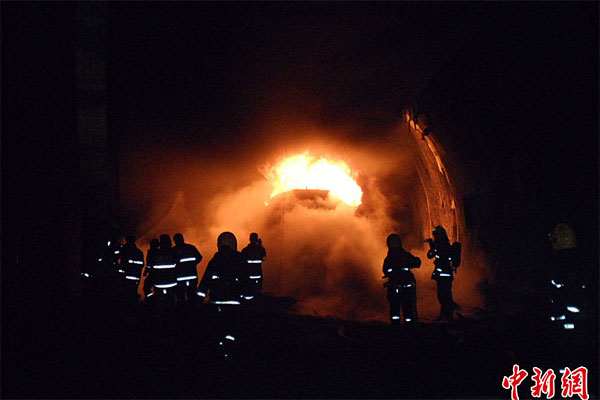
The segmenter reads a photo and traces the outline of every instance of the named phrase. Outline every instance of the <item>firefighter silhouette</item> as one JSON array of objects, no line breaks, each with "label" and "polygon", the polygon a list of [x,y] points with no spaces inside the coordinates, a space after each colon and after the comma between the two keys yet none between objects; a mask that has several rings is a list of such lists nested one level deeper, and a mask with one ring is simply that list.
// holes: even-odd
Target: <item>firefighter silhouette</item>
[{"label": "firefighter silhouette", "polygon": [[117,233],[110,233],[103,241],[101,238],[101,243],[97,244],[96,248],[99,249],[96,253],[98,258],[88,265],[81,274],[83,278],[98,278],[102,286],[106,285],[115,278],[118,266],[117,265],[120,253],[120,245]]},{"label": "firefighter silhouette", "polygon": [[413,323],[418,322],[418,317],[416,299],[416,280],[411,269],[420,267],[421,262],[420,258],[414,256],[408,252],[403,248],[400,236],[396,234],[390,234],[387,238],[388,253],[383,264],[383,275],[389,280],[384,285],[387,289],[387,296],[390,306],[390,313],[391,323],[395,325],[400,323],[401,319],[400,311],[402,311],[405,323]]},{"label": "firefighter silhouette", "polygon": [[254,232],[250,234],[249,240],[250,242],[241,252],[247,264],[247,273],[248,277],[247,284],[244,290],[243,297],[247,300],[251,300],[262,293],[263,273],[262,264],[266,256],[266,251],[262,245],[262,241],[259,237],[258,234]]},{"label": "firefighter silhouette", "polygon": [[176,266],[176,258],[172,246],[171,238],[166,234],[160,235],[159,246],[156,256],[155,264],[152,268],[153,274],[153,282],[155,291],[159,294],[166,296],[170,296],[174,295],[177,282],[175,270]]},{"label": "firefighter silhouette", "polygon": [[120,259],[121,247],[122,247],[119,236],[116,234],[111,234],[102,247],[102,250],[98,259],[99,267],[99,273],[114,282],[123,273],[119,264]]},{"label": "firefighter silhouette", "polygon": [[574,331],[580,329],[580,325],[586,315],[586,292],[587,286],[582,263],[576,251],[577,242],[574,230],[568,224],[562,223],[556,226],[553,232],[549,236],[553,250],[548,266],[548,276],[546,280],[546,285],[550,306],[550,320],[557,331]]},{"label": "firefighter silhouette", "polygon": [[162,234],[159,240],[159,246],[154,263],[151,268],[151,277],[156,298],[153,300],[156,306],[157,327],[159,328],[159,333],[167,333],[167,330],[171,329],[173,325],[175,298],[177,283],[177,277],[175,272],[176,262],[176,257],[173,250],[171,239],[167,234]]},{"label": "firefighter silhouette", "polygon": [[118,293],[122,283],[120,280],[122,275],[117,273],[121,247],[117,231],[112,229],[107,234],[94,239],[93,250],[90,251],[91,255],[84,264],[80,275],[84,282],[85,291],[90,295],[95,297],[98,296],[105,300],[114,299],[116,293]]},{"label": "firefighter silhouette", "polygon": [[121,287],[121,281],[124,272],[121,268],[120,263],[121,242],[118,234],[112,234],[107,242],[101,257],[100,268],[103,276],[107,278],[103,286],[110,287],[109,292],[116,293]]},{"label": "firefighter silhouette", "polygon": [[589,344],[597,341],[597,333],[593,335],[589,319],[589,312],[588,305],[593,301],[588,298],[591,281],[588,283],[586,266],[582,258],[577,251],[577,241],[576,234],[572,227],[565,223],[559,223],[549,236],[553,251],[547,265],[547,273],[545,285],[548,302],[548,318],[552,346],[551,353],[556,353],[559,359],[555,360],[557,368],[562,362],[562,367],[589,362],[590,354],[596,354]]},{"label": "firefighter silhouette", "polygon": [[202,278],[197,292],[198,296],[209,299],[209,303],[213,306],[219,332],[217,333],[219,350],[224,357],[229,357],[237,338],[236,327],[240,325],[239,305],[245,278],[247,276],[245,260],[241,253],[237,251],[237,240],[234,234],[230,232],[223,232],[218,236],[217,243],[218,250],[208,264]]},{"label": "firefighter silhouette", "polygon": [[461,245],[458,241],[451,245],[446,232],[442,226],[436,226],[432,232],[434,239],[428,239],[425,241],[429,243],[430,248],[427,254],[428,259],[435,258],[434,263],[434,269],[431,279],[437,280],[437,295],[441,308],[440,319],[444,319],[452,322],[455,305],[452,294],[452,285],[455,273],[461,261]]},{"label": "firefighter silhouette", "polygon": [[133,298],[137,299],[137,290],[139,285],[144,264],[144,253],[136,246],[135,237],[131,235],[127,235],[123,246],[120,251],[120,264],[121,268],[124,272],[125,281],[127,293],[132,295]]},{"label": "firefighter silhouette", "polygon": [[186,301],[194,301],[196,297],[196,293],[198,284],[198,278],[196,266],[203,258],[195,246],[185,243],[182,233],[177,233],[172,237],[176,245],[172,248],[176,258],[176,272],[178,285],[177,288],[177,299],[178,303],[182,303]]}]

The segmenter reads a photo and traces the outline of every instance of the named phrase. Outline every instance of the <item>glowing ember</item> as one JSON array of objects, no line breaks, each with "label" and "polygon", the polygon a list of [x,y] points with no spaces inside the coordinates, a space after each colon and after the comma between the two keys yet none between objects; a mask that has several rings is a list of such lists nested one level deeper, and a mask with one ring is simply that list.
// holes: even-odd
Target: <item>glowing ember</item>
[{"label": "glowing ember", "polygon": [[339,199],[350,206],[357,206],[361,204],[362,190],[352,177],[350,169],[344,161],[331,161],[324,158],[315,159],[306,152],[286,158],[270,169],[266,176],[274,185],[274,190],[271,194],[271,198],[284,192],[299,189],[307,189],[328,190],[330,195]]}]

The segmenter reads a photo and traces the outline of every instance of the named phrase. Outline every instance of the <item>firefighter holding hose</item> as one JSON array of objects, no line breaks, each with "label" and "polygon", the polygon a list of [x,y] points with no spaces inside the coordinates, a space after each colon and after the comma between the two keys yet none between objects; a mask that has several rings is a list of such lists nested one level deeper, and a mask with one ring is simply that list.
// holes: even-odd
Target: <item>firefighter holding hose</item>
[{"label": "firefighter holding hose", "polygon": [[434,269],[431,279],[436,280],[437,284],[437,292],[438,300],[441,306],[440,320],[452,321],[454,312],[455,305],[452,294],[452,290],[453,276],[460,264],[461,258],[461,245],[458,241],[451,245],[445,229],[441,226],[436,226],[432,232],[434,239],[426,239],[425,242],[429,243],[430,248],[427,254],[428,259],[435,258],[434,263]]}]

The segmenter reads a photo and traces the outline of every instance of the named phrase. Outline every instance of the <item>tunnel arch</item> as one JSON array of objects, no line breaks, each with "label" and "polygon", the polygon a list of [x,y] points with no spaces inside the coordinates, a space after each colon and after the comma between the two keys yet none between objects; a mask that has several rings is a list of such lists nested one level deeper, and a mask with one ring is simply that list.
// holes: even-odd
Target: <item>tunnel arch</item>
[{"label": "tunnel arch", "polygon": [[[430,235],[435,226],[440,225],[445,228],[451,242],[462,242],[462,262],[453,285],[455,300],[460,306],[459,312],[464,315],[477,316],[485,306],[484,296],[480,290],[481,284],[487,280],[488,274],[487,262],[483,252],[474,235],[466,226],[463,198],[468,194],[463,192],[468,178],[462,169],[460,156],[451,152],[438,140],[436,132],[429,128],[425,122],[417,122],[412,119],[410,113],[406,111],[404,121],[405,125],[416,151],[415,169],[418,173],[422,195],[424,200],[420,214],[423,233]],[[421,280],[424,291],[419,298],[419,307],[431,316],[436,311],[431,309],[431,304],[422,300],[424,296],[435,296],[435,283],[428,278],[432,270],[426,267],[426,271],[420,271],[417,279]],[[425,265],[431,264],[424,256],[426,249],[425,243],[420,254]]]},{"label": "tunnel arch", "polygon": [[457,198],[447,169],[442,159],[441,151],[442,146],[431,131],[427,127],[423,127],[410,118],[409,113],[405,113],[405,118],[409,131],[412,136],[419,155],[419,160],[416,164],[416,168],[426,201],[426,206],[428,218],[423,221],[423,228],[425,232],[431,232],[435,226],[440,225],[444,226],[451,241],[460,241],[465,232],[464,219],[461,204]]}]

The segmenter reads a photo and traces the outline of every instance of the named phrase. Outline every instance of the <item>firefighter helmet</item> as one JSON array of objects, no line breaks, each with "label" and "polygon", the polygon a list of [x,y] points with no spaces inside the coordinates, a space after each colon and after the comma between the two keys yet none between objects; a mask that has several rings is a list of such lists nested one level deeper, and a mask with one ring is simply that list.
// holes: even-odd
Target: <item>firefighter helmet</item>
[{"label": "firefighter helmet", "polygon": [[441,226],[436,226],[433,231],[432,233],[435,239],[439,241],[440,240],[449,240],[446,230]]},{"label": "firefighter helmet", "polygon": [[555,226],[553,233],[549,234],[549,238],[552,244],[553,249],[557,251],[562,249],[575,248],[577,244],[575,232],[571,226],[565,223],[561,223]]},{"label": "firefighter helmet", "polygon": [[170,238],[169,235],[165,234],[161,234],[159,240],[161,249],[165,249],[170,248],[172,247],[172,243]]},{"label": "firefighter helmet", "polygon": [[391,248],[402,247],[402,244],[400,236],[396,234],[391,234],[387,237],[386,241],[388,248]]},{"label": "firefighter helmet", "polygon": [[222,232],[218,237],[217,241],[217,245],[220,251],[223,247],[228,247],[233,250],[237,251],[237,240],[234,234],[230,232]]},{"label": "firefighter helmet", "polygon": [[182,234],[181,233],[177,233],[173,236],[173,240],[177,246],[178,245],[184,244],[184,238]]}]

